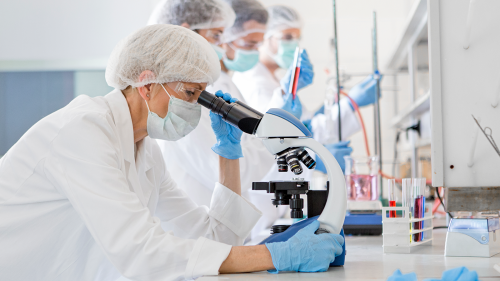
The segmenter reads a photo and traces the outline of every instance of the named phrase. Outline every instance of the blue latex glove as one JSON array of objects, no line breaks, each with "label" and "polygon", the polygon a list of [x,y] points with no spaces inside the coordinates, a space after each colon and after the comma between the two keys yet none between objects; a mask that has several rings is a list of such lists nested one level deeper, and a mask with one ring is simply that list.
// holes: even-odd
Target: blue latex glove
[{"label": "blue latex glove", "polygon": [[[425,279],[422,281],[478,281],[478,276],[476,271],[470,271],[465,267],[460,267],[445,271],[444,271],[441,279]],[[403,275],[399,269],[394,272],[392,276],[387,279],[387,281],[417,281],[416,273],[411,273]]]},{"label": "blue latex glove", "polygon": [[323,272],[328,270],[330,264],[334,261],[336,256],[342,254],[342,247],[344,240],[342,236],[338,234],[333,234],[325,233],[316,235],[315,232],[318,228],[320,224],[318,221],[314,221],[299,231],[287,241],[283,242],[267,243],[265,245],[271,253],[273,264],[276,269],[268,272],[275,273],[283,271],[318,272]]},{"label": "blue latex glove", "polygon": [[298,96],[297,95],[295,99],[293,99],[293,95],[289,93],[286,93],[284,97],[284,105],[280,108],[290,113],[300,120],[302,113],[302,106],[300,100]]},{"label": "blue latex glove", "polygon": [[[237,159],[243,157],[242,150],[240,142],[241,141],[242,131],[238,128],[231,125],[223,120],[222,117],[210,111],[211,126],[215,134],[217,141],[212,147],[212,150],[219,155],[228,159]],[[218,97],[222,97],[226,101],[232,103],[237,101],[237,98],[232,98],[230,94],[226,93],[225,94],[219,90],[214,94]]]},{"label": "blue latex glove", "polygon": [[[350,141],[344,141],[333,144],[329,144],[325,146],[335,158],[339,164],[341,168],[343,173],[345,173],[345,161],[344,156],[348,156],[352,153],[353,149],[349,147]],[[325,165],[319,157],[316,157],[316,170],[317,170],[326,174],[327,173]]]},{"label": "blue latex glove", "polygon": [[[312,65],[309,60],[308,54],[305,50],[301,50],[299,59],[300,63],[300,71],[298,83],[297,87],[297,91],[309,85],[313,82],[314,73]],[[289,89],[291,81],[290,81],[295,69],[292,64],[288,69],[285,75],[280,82],[283,91],[287,94],[289,94]]]},{"label": "blue latex glove", "polygon": [[[381,80],[382,76],[376,70],[376,73],[367,77],[360,83],[356,85],[349,91],[349,95],[357,104],[360,107],[366,106],[375,103],[376,99],[376,89],[377,79]],[[352,109],[354,107],[351,105]]]},{"label": "blue latex glove", "polygon": [[391,276],[386,280],[389,281],[418,281],[417,277],[415,273],[410,273],[403,275],[399,269],[397,269],[392,276]]},{"label": "blue latex glove", "polygon": [[450,270],[444,271],[440,280],[438,279],[426,279],[423,281],[478,281],[478,275],[476,271],[470,271],[465,267],[459,267]]}]

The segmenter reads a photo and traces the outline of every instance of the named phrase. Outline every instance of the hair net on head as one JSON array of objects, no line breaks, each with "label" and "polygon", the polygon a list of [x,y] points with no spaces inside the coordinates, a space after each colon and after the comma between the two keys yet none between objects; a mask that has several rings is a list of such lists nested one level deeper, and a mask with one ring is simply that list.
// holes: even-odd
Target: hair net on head
[{"label": "hair net on head", "polygon": [[199,29],[206,29],[223,27],[227,28],[233,25],[236,16],[232,8],[226,3],[221,0],[163,0],[156,6],[151,15],[148,22],[148,25],[157,24],[167,24],[180,25],[184,23],[190,24],[190,30]]},{"label": "hair net on head", "polygon": [[229,28],[224,31],[224,42],[230,42],[254,32],[265,32],[265,30],[258,30],[254,29],[250,30],[245,30],[243,26],[247,21],[253,20],[264,25],[267,24],[268,18],[268,13],[264,7],[256,0],[223,0],[226,2],[232,7],[236,14],[236,19],[232,27]]},{"label": "hair net on head", "polygon": [[267,26],[267,31],[265,37],[267,38],[280,31],[291,28],[302,28],[302,23],[299,14],[293,9],[289,7],[280,5],[275,5],[277,6],[272,6],[267,9],[269,16],[269,20]]},{"label": "hair net on head", "polygon": [[[116,46],[109,58],[105,74],[106,81],[109,86],[122,90],[129,86],[138,87],[153,83],[165,83],[177,81],[212,84],[220,76],[220,64],[217,54],[211,46],[203,37],[192,31],[183,27],[165,24],[158,24],[145,27],[135,32],[124,39]],[[154,74],[139,83],[139,75],[147,69]]]}]

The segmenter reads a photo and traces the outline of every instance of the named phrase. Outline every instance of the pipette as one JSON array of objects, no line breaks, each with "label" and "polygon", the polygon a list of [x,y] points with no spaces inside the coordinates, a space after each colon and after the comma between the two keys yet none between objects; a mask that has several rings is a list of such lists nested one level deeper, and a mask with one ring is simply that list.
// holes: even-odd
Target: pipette
[{"label": "pipette", "polygon": [[296,95],[296,94],[300,72],[300,62],[299,58],[300,54],[300,49],[298,46],[295,51],[293,66],[294,71],[291,77],[291,81],[289,88],[289,92],[292,93],[293,99],[295,99]]}]

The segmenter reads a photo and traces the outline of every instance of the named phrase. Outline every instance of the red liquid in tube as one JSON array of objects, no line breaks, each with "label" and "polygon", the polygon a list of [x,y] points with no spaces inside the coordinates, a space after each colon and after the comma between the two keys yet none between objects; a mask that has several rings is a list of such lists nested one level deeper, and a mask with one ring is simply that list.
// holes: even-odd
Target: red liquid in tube
[{"label": "red liquid in tube", "polygon": [[[423,218],[424,216],[424,210],[425,198],[422,196],[418,196],[418,197],[413,200],[415,200],[414,211],[414,218]],[[421,232],[419,233],[413,234],[413,241],[415,242],[419,242],[423,240],[423,233]],[[423,222],[421,221],[419,222],[414,222],[413,228],[417,230],[422,229],[423,227]]]},{"label": "red liquid in tube", "polygon": [[294,78],[292,91],[293,99],[295,99],[297,90],[298,83],[300,71],[300,67],[297,66],[295,69],[295,74]]},{"label": "red liquid in tube", "polygon": [[[394,218],[396,217],[396,211],[389,211],[389,217]],[[396,201],[389,201],[389,206],[392,207],[396,207]]]}]

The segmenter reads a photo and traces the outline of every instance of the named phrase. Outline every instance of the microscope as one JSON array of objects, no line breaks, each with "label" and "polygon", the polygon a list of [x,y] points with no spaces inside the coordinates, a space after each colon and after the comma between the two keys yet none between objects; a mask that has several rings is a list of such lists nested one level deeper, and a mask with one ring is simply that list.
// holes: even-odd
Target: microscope
[{"label": "microscope", "polygon": [[[321,224],[316,233],[332,233],[344,235],[342,228],[346,214],[347,200],[345,180],[343,172],[332,154],[321,144],[313,139],[310,131],[293,115],[281,109],[273,108],[263,114],[258,111],[239,101],[232,103],[228,103],[223,99],[203,90],[198,99],[198,103],[221,116],[223,120],[247,133],[262,139],[264,145],[270,153],[276,156],[279,172],[285,172],[289,169],[296,175],[300,175],[303,171],[301,163],[309,169],[315,168],[315,161],[310,157],[305,148],[312,150],[322,159],[328,174],[327,190],[309,190],[309,183],[297,177],[289,181],[253,182],[252,190],[264,190],[275,195],[272,205],[290,205],[292,218],[303,218],[303,212],[304,202],[300,195],[307,194],[308,206],[308,218],[290,226],[276,225],[272,227],[272,235],[260,243],[265,243],[286,241],[298,231],[317,219]],[[344,266],[345,254],[345,243],[342,252],[330,266]]]}]

